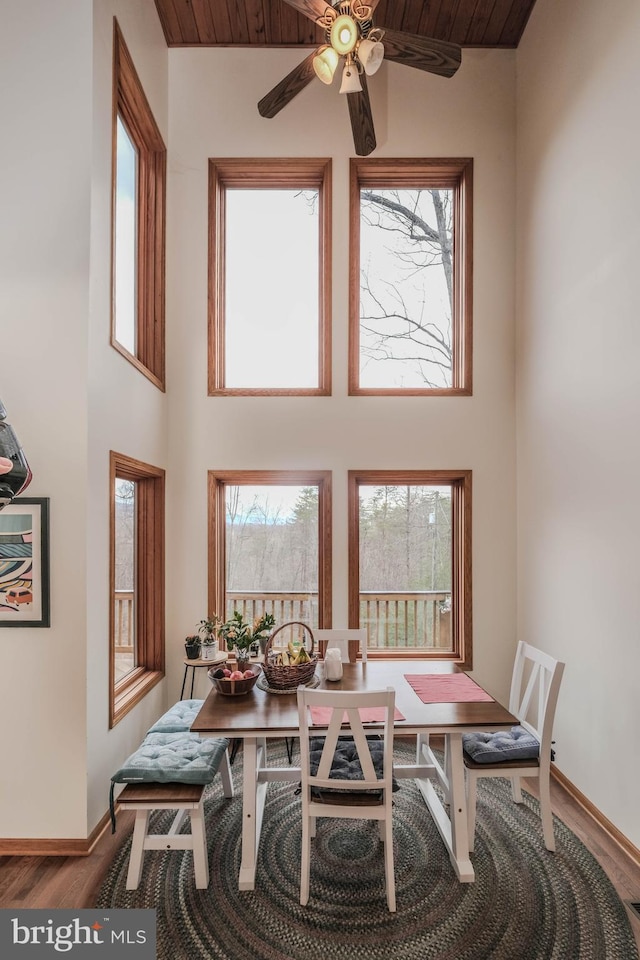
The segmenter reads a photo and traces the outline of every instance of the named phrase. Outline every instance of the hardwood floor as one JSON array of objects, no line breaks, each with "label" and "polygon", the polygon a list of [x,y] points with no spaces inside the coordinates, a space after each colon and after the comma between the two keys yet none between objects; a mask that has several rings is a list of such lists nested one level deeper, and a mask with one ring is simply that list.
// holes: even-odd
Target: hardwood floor
[{"label": "hardwood floor", "polygon": [[[92,907],[114,853],[122,839],[126,828],[133,822],[133,813],[120,811],[118,815],[118,831],[113,836],[109,828],[103,833],[91,854],[85,857],[0,857],[0,908],[22,907],[27,908],[65,908],[78,909]],[[640,902],[640,867],[580,806],[558,782],[552,780],[552,800],[554,812],[582,841],[598,861],[625,903]],[[629,908],[631,923],[640,953],[640,917]],[[531,792],[535,793],[535,781],[528,782]]]}]

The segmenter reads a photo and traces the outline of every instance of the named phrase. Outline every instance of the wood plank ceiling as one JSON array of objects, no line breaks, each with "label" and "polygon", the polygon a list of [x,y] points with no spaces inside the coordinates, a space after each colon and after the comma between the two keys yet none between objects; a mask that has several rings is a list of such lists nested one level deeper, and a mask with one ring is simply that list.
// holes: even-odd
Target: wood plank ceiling
[{"label": "wood plank ceiling", "polygon": [[[322,32],[313,23],[282,0],[155,0],[168,46],[312,46],[323,42]],[[376,25],[452,42],[468,47],[517,47],[536,0],[381,0],[373,17]]]}]

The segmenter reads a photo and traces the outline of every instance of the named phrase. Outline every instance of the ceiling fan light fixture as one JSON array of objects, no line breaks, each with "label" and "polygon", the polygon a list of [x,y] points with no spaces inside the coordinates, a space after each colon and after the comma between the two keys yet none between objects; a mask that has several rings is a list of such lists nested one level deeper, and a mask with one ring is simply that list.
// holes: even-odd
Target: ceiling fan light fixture
[{"label": "ceiling fan light fixture", "polygon": [[346,56],[352,52],[356,45],[359,34],[358,27],[355,21],[349,16],[344,14],[337,17],[332,24],[330,32],[330,37],[331,45],[340,56]]},{"label": "ceiling fan light fixture", "polygon": [[328,85],[332,83],[339,61],[339,55],[332,46],[325,44],[318,48],[316,55],[313,60],[313,68],[318,78],[324,83]]},{"label": "ceiling fan light fixture", "polygon": [[378,40],[374,40],[366,39],[361,41],[358,47],[357,52],[358,59],[362,64],[367,75],[371,75],[375,74],[382,64],[384,57],[384,45]]},{"label": "ceiling fan light fixture", "polygon": [[362,86],[360,80],[359,73],[356,65],[352,59],[348,57],[343,70],[342,80],[340,90],[341,94],[355,93],[362,91]]}]

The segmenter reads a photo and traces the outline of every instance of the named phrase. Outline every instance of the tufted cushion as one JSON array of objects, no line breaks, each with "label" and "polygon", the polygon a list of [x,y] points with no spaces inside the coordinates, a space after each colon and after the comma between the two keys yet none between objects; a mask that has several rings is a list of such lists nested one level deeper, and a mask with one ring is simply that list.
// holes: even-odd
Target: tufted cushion
[{"label": "tufted cushion", "polygon": [[513,726],[510,731],[502,731],[494,733],[487,733],[481,732],[470,734],[463,734],[462,740],[464,753],[474,762],[491,764],[499,762],[532,759],[539,757],[539,743],[537,739],[520,726]]},{"label": "tufted cushion", "polygon": [[203,704],[205,700],[199,699],[189,699],[180,701],[175,704],[153,724],[147,733],[168,733],[185,732],[189,730],[195,718]]},{"label": "tufted cushion", "polygon": [[139,748],[126,760],[122,766],[111,778],[114,783],[144,782],[181,782],[203,784],[209,783],[213,780],[229,742],[227,739],[205,739],[187,732],[177,733],[149,733]]},{"label": "tufted cushion", "polygon": [[[351,736],[339,737],[332,763],[329,778],[339,780],[364,780],[355,742]],[[379,780],[383,775],[383,761],[384,741],[377,736],[367,737],[367,741],[376,775]],[[315,737],[310,739],[310,769],[312,776],[316,774],[320,761],[324,744],[324,738]],[[316,799],[328,791],[312,787],[312,794]],[[375,790],[367,790],[360,793],[366,794],[370,793],[377,794],[382,792]],[[393,791],[399,790],[399,786],[394,778],[393,783]],[[329,793],[338,793],[342,791],[330,789]]]}]

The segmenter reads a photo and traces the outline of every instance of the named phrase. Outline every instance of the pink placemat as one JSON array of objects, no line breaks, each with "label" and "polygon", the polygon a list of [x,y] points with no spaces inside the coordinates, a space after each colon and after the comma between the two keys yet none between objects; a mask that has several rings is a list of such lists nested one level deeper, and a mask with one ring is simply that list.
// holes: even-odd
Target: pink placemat
[{"label": "pink placemat", "polygon": [[480,701],[491,702],[495,700],[469,677],[465,674],[411,674],[404,677],[423,703],[479,702]]},{"label": "pink placemat", "polygon": [[[368,708],[359,708],[359,714],[363,723],[374,722],[384,722],[386,710],[384,707],[370,707]],[[331,707],[319,707],[315,706],[309,708],[314,725],[328,726],[330,722],[333,711]],[[395,707],[394,716],[394,720],[399,722],[406,719],[399,710]],[[343,723],[349,722],[345,711]]]}]

